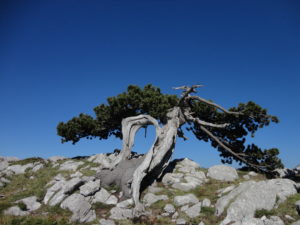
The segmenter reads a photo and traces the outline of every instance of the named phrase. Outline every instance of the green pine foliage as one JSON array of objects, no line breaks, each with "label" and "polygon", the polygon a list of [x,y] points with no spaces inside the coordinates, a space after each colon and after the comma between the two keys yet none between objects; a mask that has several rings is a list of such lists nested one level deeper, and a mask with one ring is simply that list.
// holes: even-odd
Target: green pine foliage
[{"label": "green pine foliage", "polygon": [[[74,117],[66,123],[60,122],[57,127],[57,134],[62,137],[62,143],[70,141],[74,144],[82,138],[92,139],[93,138],[106,139],[111,136],[122,138],[121,127],[121,122],[123,118],[144,114],[148,114],[155,118],[162,124],[166,123],[166,115],[168,110],[175,106],[190,107],[194,117],[198,117],[202,120],[216,124],[229,123],[230,125],[225,128],[215,128],[207,127],[208,130],[234,151],[238,153],[243,154],[245,159],[251,163],[264,166],[269,170],[283,167],[280,159],[278,158],[279,150],[275,148],[263,150],[254,144],[246,145],[246,138],[249,134],[253,136],[258,129],[267,126],[272,122],[278,123],[279,121],[276,116],[269,115],[265,109],[253,102],[241,103],[236,107],[231,108],[230,111],[241,112],[244,114],[238,116],[230,114],[226,114],[213,107],[201,102],[190,102],[188,106],[182,105],[176,95],[170,95],[161,93],[160,89],[149,84],[142,88],[132,85],[128,86],[127,91],[120,94],[114,97],[109,97],[106,104],[102,104],[94,108],[95,117],[81,113],[78,117]],[[232,163],[234,160],[243,163],[233,156],[221,147],[204,132],[200,128],[198,124],[194,123],[187,123],[186,129],[193,132],[197,139],[208,142],[219,151],[223,163]]]}]

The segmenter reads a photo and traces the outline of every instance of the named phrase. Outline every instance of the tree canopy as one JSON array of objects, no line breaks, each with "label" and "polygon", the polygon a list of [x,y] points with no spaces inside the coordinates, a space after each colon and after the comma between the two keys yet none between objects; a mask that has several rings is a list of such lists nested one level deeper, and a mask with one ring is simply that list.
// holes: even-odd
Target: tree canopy
[{"label": "tree canopy", "polygon": [[[122,139],[122,129],[121,125],[124,118],[141,115],[149,115],[158,120],[161,125],[167,123],[167,112],[172,108],[178,106],[189,109],[193,116],[209,123],[218,124],[228,124],[228,126],[220,128],[216,127],[208,127],[204,128],[198,124],[200,123],[188,121],[184,126],[187,131],[191,131],[198,139],[206,142],[210,142],[212,146],[218,150],[224,163],[231,163],[235,160],[242,164],[243,162],[239,156],[253,164],[264,166],[270,171],[283,166],[280,159],[278,158],[279,150],[275,148],[263,150],[254,144],[246,144],[246,138],[249,134],[253,136],[258,129],[269,125],[272,122],[279,123],[277,116],[269,115],[266,109],[251,101],[245,103],[241,103],[237,106],[229,109],[232,112],[240,112],[239,115],[225,113],[218,107],[214,107],[214,103],[206,104],[207,100],[201,101],[192,101],[193,97],[187,102],[182,102],[180,97],[175,95],[163,94],[160,89],[149,84],[143,88],[133,85],[128,86],[127,91],[120,94],[114,97],[109,97],[106,104],[102,104],[94,108],[95,117],[82,113],[66,122],[60,122],[57,127],[57,134],[62,137],[62,143],[71,141],[74,144],[82,138],[92,139],[93,138],[106,139],[112,135]],[[178,130],[178,137],[184,137],[184,132],[181,127]],[[226,148],[230,148],[236,155],[231,153]]]}]

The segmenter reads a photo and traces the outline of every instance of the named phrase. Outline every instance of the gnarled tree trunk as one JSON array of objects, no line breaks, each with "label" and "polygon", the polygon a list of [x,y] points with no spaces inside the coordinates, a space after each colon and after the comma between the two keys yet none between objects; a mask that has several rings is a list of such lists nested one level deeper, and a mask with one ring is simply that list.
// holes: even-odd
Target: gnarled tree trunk
[{"label": "gnarled tree trunk", "polygon": [[[199,85],[195,85],[191,87],[183,86],[175,89],[183,89],[184,91],[181,99],[177,107],[171,108],[167,114],[167,122],[162,128],[157,120],[149,115],[140,115],[123,119],[122,124],[123,145],[122,150],[116,159],[108,170],[103,170],[97,175],[100,177],[102,185],[108,185],[115,184],[121,188],[125,197],[132,197],[135,205],[134,212],[134,216],[138,216],[144,209],[140,201],[140,194],[144,184],[159,177],[167,166],[168,165],[174,149],[177,135],[182,135],[178,133],[179,128],[186,122],[190,122],[197,123],[203,131],[223,148],[235,157],[249,166],[258,170],[262,170],[261,168],[255,165],[248,163],[244,156],[233,151],[209,131],[204,127],[224,128],[230,124],[215,124],[206,122],[194,117],[192,112],[190,110],[189,101],[200,101],[217,108],[227,114],[241,115],[241,112],[231,112],[216,104],[208,101],[197,96],[191,96],[190,93],[195,92],[195,88],[199,87]],[[156,130],[156,136],[154,142],[147,153],[143,156],[139,158],[130,158],[131,152],[134,142],[135,135],[139,129],[152,124]]]}]

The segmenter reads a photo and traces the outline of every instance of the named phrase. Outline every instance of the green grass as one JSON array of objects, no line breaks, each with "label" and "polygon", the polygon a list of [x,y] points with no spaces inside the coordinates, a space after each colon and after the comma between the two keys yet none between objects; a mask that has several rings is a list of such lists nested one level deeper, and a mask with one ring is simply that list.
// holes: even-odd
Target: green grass
[{"label": "green grass", "polygon": [[22,160],[16,161],[11,162],[10,165],[26,165],[26,164],[39,162],[43,163],[44,161],[45,160],[39,157],[33,157],[31,158],[27,158]]}]

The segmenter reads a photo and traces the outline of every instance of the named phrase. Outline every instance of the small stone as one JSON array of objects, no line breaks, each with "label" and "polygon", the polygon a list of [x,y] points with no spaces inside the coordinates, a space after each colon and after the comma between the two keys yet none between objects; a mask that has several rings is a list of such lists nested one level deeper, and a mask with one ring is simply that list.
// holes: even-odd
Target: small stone
[{"label": "small stone", "polygon": [[147,193],[144,197],[143,202],[144,200],[145,206],[149,206],[158,201],[163,200],[168,200],[168,199],[167,195],[155,195],[152,193]]},{"label": "small stone", "polygon": [[211,202],[208,198],[204,198],[206,199],[203,199],[202,204],[203,207],[210,207],[211,206]]},{"label": "small stone", "polygon": [[250,176],[248,175],[244,175],[243,177],[244,179],[249,180],[250,178]]},{"label": "small stone", "polygon": [[106,189],[102,188],[101,187],[100,191],[96,192],[92,201],[94,203],[100,202],[102,203],[106,203],[106,202],[110,196],[111,195]]},{"label": "small stone", "polygon": [[176,212],[172,215],[172,219],[176,219],[179,215],[178,212]]},{"label": "small stone", "polygon": [[118,203],[116,206],[120,208],[127,208],[131,206],[132,204],[133,206],[133,201],[130,197],[130,199],[128,199]]},{"label": "small stone", "polygon": [[188,195],[179,196],[175,196],[174,199],[174,204],[178,206],[180,206],[188,204],[195,204],[199,202],[199,201],[195,195],[193,194],[186,194]]},{"label": "small stone", "polygon": [[201,221],[198,225],[205,225],[204,222]]},{"label": "small stone", "polygon": [[184,218],[180,218],[176,220],[176,225],[185,225],[186,224],[186,220],[182,219]]},{"label": "small stone", "polygon": [[164,211],[171,214],[171,213],[175,213],[175,207],[171,204],[166,204],[164,208]]},{"label": "small stone", "polygon": [[185,213],[191,218],[194,218],[199,216],[200,215],[201,207],[201,203],[198,203],[194,205],[186,210],[185,209]]},{"label": "small stone", "polygon": [[180,210],[184,212],[185,211],[189,208],[189,205],[185,205],[181,207]]},{"label": "small stone", "polygon": [[259,174],[255,173],[257,172],[251,171],[247,174],[250,176],[257,176]]},{"label": "small stone", "polygon": [[133,214],[132,209],[128,209],[115,207],[110,210],[110,212],[111,214],[109,218],[112,219],[120,220],[125,219],[133,218]]}]

